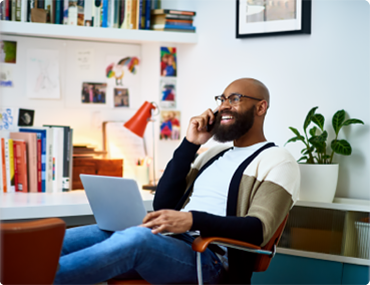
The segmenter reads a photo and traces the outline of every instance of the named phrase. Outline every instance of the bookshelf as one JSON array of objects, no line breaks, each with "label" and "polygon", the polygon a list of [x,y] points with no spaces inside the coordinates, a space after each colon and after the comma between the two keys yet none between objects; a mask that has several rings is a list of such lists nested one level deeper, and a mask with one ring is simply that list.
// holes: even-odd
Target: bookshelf
[{"label": "bookshelf", "polygon": [[5,21],[0,21],[0,28],[1,34],[6,35],[28,36],[32,37],[51,38],[77,40],[123,43],[134,43],[138,44],[159,42],[170,43],[193,44],[197,43],[198,37],[196,33],[145,30],[132,30],[124,29],[102,28],[79,26],[73,26],[52,24],[23,22]]},{"label": "bookshelf", "polygon": [[[364,218],[369,217],[370,209],[370,202],[365,200],[339,198],[335,198],[333,203],[323,203],[303,201],[298,201],[290,212],[289,218],[278,248],[278,253],[303,257],[346,263],[360,265],[370,266],[370,259],[364,255],[368,249],[368,239],[359,237],[361,230],[365,235],[368,231],[369,224],[360,222]],[[359,222],[364,227],[360,229],[355,227]],[[364,250],[361,246],[364,246]]]}]

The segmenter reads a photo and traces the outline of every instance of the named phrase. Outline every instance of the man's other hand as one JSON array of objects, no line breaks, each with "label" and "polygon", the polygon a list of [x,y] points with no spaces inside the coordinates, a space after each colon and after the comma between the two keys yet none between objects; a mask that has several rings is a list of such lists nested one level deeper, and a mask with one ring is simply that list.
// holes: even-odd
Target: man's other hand
[{"label": "man's other hand", "polygon": [[143,224],[139,226],[150,228],[152,229],[152,233],[157,234],[162,232],[183,233],[187,231],[191,228],[193,221],[192,214],[189,212],[183,212],[172,210],[160,210],[147,214],[143,220]]},{"label": "man's other hand", "polygon": [[207,142],[212,136],[211,132],[207,132],[206,127],[209,121],[210,124],[214,123],[215,117],[213,112],[210,108],[203,113],[199,116],[193,117],[191,119],[187,130],[186,139],[190,142],[197,145],[201,145]]}]

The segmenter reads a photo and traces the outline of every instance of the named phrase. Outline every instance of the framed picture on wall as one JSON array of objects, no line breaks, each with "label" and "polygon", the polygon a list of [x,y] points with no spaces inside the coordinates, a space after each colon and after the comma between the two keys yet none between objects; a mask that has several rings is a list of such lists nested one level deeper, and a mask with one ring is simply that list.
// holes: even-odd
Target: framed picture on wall
[{"label": "framed picture on wall", "polygon": [[296,34],[311,34],[311,0],[236,0],[236,38],[256,37],[265,36]]}]

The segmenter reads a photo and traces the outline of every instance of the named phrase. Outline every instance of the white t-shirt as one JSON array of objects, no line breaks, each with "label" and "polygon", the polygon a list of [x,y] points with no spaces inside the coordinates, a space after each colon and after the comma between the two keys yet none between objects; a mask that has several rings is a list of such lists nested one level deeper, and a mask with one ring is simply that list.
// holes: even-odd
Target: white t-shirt
[{"label": "white t-shirt", "polygon": [[189,202],[182,211],[189,211],[193,210],[197,211],[201,211],[220,216],[226,216],[227,199],[228,195],[229,187],[232,177],[240,164],[257,150],[269,142],[262,142],[246,147],[234,147],[225,153],[214,162],[206,169],[202,173],[196,180],[194,184],[194,189]]}]

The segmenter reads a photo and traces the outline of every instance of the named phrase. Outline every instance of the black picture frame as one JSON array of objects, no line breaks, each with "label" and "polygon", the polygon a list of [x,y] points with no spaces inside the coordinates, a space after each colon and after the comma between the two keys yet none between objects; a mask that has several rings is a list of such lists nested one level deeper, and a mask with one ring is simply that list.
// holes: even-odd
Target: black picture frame
[{"label": "black picture frame", "polygon": [[263,32],[246,32],[241,30],[246,30],[247,25],[250,25],[250,23],[240,23],[239,19],[240,11],[240,2],[248,0],[236,0],[236,38],[241,38],[239,39],[246,38],[254,37],[277,36],[282,35],[305,34],[311,34],[311,18],[312,0],[295,0],[301,2],[301,29],[292,29],[282,30]]}]

